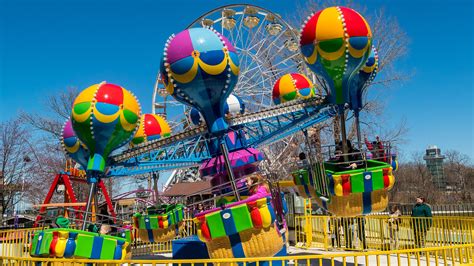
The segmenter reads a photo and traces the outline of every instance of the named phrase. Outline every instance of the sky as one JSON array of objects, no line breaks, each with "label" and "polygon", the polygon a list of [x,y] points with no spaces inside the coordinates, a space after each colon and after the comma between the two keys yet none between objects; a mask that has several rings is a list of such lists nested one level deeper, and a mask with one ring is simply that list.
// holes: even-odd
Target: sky
[{"label": "sky", "polygon": [[[236,1],[184,0],[163,1],[149,0],[123,1],[70,0],[0,0],[0,121],[5,121],[17,115],[19,111],[34,112],[46,115],[45,96],[54,94],[70,87],[84,88],[104,80],[120,85],[134,92],[138,97],[145,112],[151,112],[152,91],[165,41],[172,34],[182,30],[195,19],[209,10]],[[473,106],[473,3],[467,0],[439,1],[411,1],[403,0],[381,1],[370,0],[359,3],[367,8],[367,13],[384,7],[387,14],[396,18],[409,37],[410,42],[407,55],[396,64],[397,68],[407,70],[412,78],[402,83],[393,85],[383,96],[388,103],[383,119],[390,126],[405,120],[409,130],[406,137],[407,141],[398,151],[406,157],[416,151],[422,151],[429,145],[435,144],[443,150],[451,149],[458,150],[474,159]],[[304,5],[304,1],[253,1],[251,2],[286,17],[292,14],[298,6]]]}]

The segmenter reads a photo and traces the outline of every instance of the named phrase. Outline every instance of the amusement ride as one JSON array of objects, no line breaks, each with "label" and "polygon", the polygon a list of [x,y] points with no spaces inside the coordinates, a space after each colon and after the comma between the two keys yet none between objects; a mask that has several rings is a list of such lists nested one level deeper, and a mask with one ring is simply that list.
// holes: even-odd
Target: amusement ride
[{"label": "amusement ride", "polygon": [[[89,226],[99,209],[98,191],[104,179],[173,171],[175,176],[180,169],[198,167],[200,178],[209,180],[216,198],[227,196],[228,200],[193,215],[199,241],[205,243],[207,256],[213,258],[263,257],[286,254],[288,231],[285,219],[286,205],[282,192],[288,188],[336,216],[353,216],[383,211],[388,205],[388,192],[394,184],[393,170],[397,167],[388,143],[378,142],[363,150],[358,117],[363,106],[367,87],[375,77],[378,67],[378,58],[369,24],[358,12],[346,7],[329,7],[311,15],[305,20],[299,33],[277,15],[260,7],[249,5],[231,5],[216,9],[200,17],[181,32],[174,34],[166,41],[153,96],[153,114],[142,114],[138,99],[124,87],[105,82],[92,85],[81,92],[74,101],[70,118],[63,128],[63,145],[67,154],[85,170],[89,191],[80,228],[51,228],[35,232],[30,251],[31,256],[121,260],[128,256],[132,239],[157,243],[174,240],[183,228],[186,206],[156,199],[147,210],[134,214],[133,227],[137,234],[131,234],[130,227],[123,227],[112,235],[90,230]],[[326,154],[315,155],[309,152],[292,174],[276,179],[258,166],[268,158],[281,154],[295,134],[335,117],[339,117],[341,134]],[[357,144],[353,146],[346,138],[346,114],[352,111],[357,122]],[[180,113],[181,117],[172,117],[169,113]],[[176,107],[180,112],[169,112]]]}]

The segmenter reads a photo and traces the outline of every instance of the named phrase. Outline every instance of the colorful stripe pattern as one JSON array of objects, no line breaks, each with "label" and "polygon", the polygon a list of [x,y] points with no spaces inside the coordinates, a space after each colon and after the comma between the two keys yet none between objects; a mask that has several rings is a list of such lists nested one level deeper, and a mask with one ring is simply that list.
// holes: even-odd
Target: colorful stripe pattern
[{"label": "colorful stripe pattern", "polygon": [[306,169],[301,169],[299,170],[291,173],[295,184],[298,189],[298,194],[304,198],[313,198],[317,197],[316,190],[315,191],[314,181],[310,172]]},{"label": "colorful stripe pattern", "polygon": [[312,71],[321,76],[325,79],[331,89],[330,102],[341,105],[349,102],[349,88],[350,80],[354,72],[358,71],[366,61],[369,55],[372,39],[371,29],[365,19],[357,12],[349,8],[336,6],[337,7],[330,7],[313,14],[304,23],[301,31],[300,42],[300,48],[306,63]]},{"label": "colorful stripe pattern", "polygon": [[151,242],[162,242],[163,239],[157,235],[163,235],[167,234],[165,238],[174,238],[179,232],[179,226],[184,219],[184,205],[177,205],[176,207],[169,211],[164,214],[148,215],[135,214],[133,218],[134,222],[134,226],[139,230],[139,234],[142,241]]},{"label": "colorful stripe pattern", "polygon": [[103,83],[93,85],[81,92],[76,98],[73,105],[71,118],[74,131],[81,142],[85,144],[90,152],[90,156],[88,163],[87,170],[102,172],[104,171],[107,158],[112,151],[122,146],[130,141],[139,125],[140,109],[138,101],[134,95],[125,89],[116,85],[103,82]]},{"label": "colorful stripe pattern", "polygon": [[185,104],[195,107],[204,117],[209,130],[216,133],[226,130],[228,126],[224,119],[224,104],[236,84],[239,73],[239,60],[235,49],[225,37],[213,29],[205,28],[190,28],[170,37],[165,45],[164,57],[161,62],[161,76],[168,92],[179,101]]},{"label": "colorful stripe pattern", "polygon": [[159,115],[153,114],[143,114],[140,118],[140,123],[138,129],[135,134],[130,144],[132,146],[149,141],[156,140],[162,138],[169,137],[171,134],[171,129],[169,125],[166,120]]},{"label": "colorful stripe pattern", "polygon": [[230,237],[234,235],[253,228],[267,228],[274,225],[276,218],[274,209],[271,203],[271,197],[265,197],[258,199],[249,201],[242,204],[238,204],[223,210],[219,209],[218,210],[201,215],[195,216],[194,221],[198,227],[198,236],[201,241],[208,242],[223,237]]},{"label": "colorful stripe pattern", "polygon": [[368,171],[359,171],[358,173],[346,174],[335,174],[327,173],[327,176],[330,183],[330,190],[333,195],[338,196],[346,196],[353,193],[359,193],[370,192],[383,189],[387,190],[391,189],[395,181],[394,176],[392,172],[392,168],[390,166],[385,168]]},{"label": "colorful stripe pattern", "polygon": [[[32,247],[29,254],[33,257],[68,258],[74,257],[77,258],[96,259],[111,260],[121,260],[125,258],[126,253],[125,249],[129,244],[131,240],[107,235],[100,235],[96,233],[71,229],[62,228],[48,229],[35,233],[32,242]],[[121,255],[120,257],[115,255],[119,250]]]},{"label": "colorful stripe pattern", "polygon": [[304,99],[312,97],[315,95],[314,86],[312,82],[304,75],[296,73],[292,73],[290,74],[286,74],[281,77],[277,81],[274,85],[272,93],[272,97],[274,104],[278,104],[297,99]]}]

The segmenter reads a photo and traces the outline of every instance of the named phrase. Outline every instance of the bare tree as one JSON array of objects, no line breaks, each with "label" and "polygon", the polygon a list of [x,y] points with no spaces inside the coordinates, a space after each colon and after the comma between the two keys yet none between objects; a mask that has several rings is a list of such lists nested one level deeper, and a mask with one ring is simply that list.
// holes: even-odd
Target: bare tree
[{"label": "bare tree", "polygon": [[31,148],[28,144],[28,140],[30,136],[21,123],[17,120],[11,120],[0,123],[0,204],[2,216],[13,206],[20,201],[20,195],[21,191],[28,187],[29,176],[31,168],[29,164],[32,161],[28,155],[32,152]]}]

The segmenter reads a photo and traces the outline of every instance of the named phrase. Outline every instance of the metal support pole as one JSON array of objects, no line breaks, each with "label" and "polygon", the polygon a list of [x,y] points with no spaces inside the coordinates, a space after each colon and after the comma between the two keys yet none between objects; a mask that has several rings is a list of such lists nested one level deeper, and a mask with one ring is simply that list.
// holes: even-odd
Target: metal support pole
[{"label": "metal support pole", "polygon": [[89,196],[87,201],[86,208],[83,221],[82,230],[85,231],[86,229],[86,223],[88,219],[89,211],[90,213],[91,202],[94,195],[96,184],[97,183],[91,183],[90,185]]},{"label": "metal support pole", "polygon": [[158,203],[158,186],[159,172],[154,172],[152,173],[153,183],[154,199],[153,199],[155,202],[155,204]]},{"label": "metal support pole", "polygon": [[225,164],[229,178],[231,182],[232,188],[234,192],[234,195],[236,199],[236,201],[240,201],[240,196],[238,192],[233,173],[228,155],[228,150],[225,141],[221,141],[220,146],[221,151],[224,157]]},{"label": "metal support pole", "polygon": [[362,149],[361,131],[360,126],[359,116],[359,112],[357,111],[355,111],[354,116],[355,116],[355,120],[357,133],[357,138],[359,151],[363,150]]},{"label": "metal support pole", "polygon": [[96,216],[101,213],[99,212],[98,195],[98,188],[99,187],[95,186],[94,197],[94,203],[95,213],[95,217],[96,221],[95,222],[97,223],[100,217]]},{"label": "metal support pole", "polygon": [[345,162],[349,161],[347,153],[348,153],[348,149],[346,139],[347,138],[345,122],[345,116],[344,107],[341,107],[340,114],[340,120],[342,139],[342,148],[344,160]]}]

